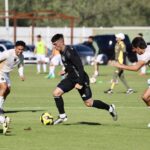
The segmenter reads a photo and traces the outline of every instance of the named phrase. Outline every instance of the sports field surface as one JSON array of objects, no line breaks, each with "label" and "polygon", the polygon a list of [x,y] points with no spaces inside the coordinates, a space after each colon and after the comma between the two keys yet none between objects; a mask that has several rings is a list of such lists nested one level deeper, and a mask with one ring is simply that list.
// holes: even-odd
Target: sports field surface
[{"label": "sports field surface", "polygon": [[[43,112],[50,112],[56,119],[58,114],[53,98],[52,93],[53,90],[61,78],[57,75],[56,79],[46,79],[44,78],[46,74],[36,74],[36,65],[26,65],[25,71],[26,77],[26,81],[20,81],[16,69],[11,74],[11,78],[12,90],[4,106],[6,113],[12,120],[9,131],[10,131],[6,136],[2,135],[2,126],[0,129],[0,150],[150,150],[150,128],[146,127],[150,120],[150,109],[147,108],[141,99],[142,92],[148,87],[146,82],[150,75],[142,77],[138,75],[138,72],[130,72],[126,71],[125,74],[129,84],[129,85],[137,92],[129,95],[125,94],[126,90],[120,81],[118,85],[115,86],[114,94],[108,95],[103,92],[105,90],[110,86],[110,81],[114,68],[107,66],[101,66],[100,70],[101,74],[97,79],[97,83],[91,85],[94,99],[100,99],[110,104],[115,103],[118,114],[118,121],[114,122],[108,112],[92,108],[85,107],[77,91],[75,90],[65,94],[64,97],[66,112],[69,120],[63,124],[52,126],[46,126],[42,125],[39,118]],[[91,77],[93,66],[86,66],[85,69]],[[58,72],[59,68],[55,71]]]}]

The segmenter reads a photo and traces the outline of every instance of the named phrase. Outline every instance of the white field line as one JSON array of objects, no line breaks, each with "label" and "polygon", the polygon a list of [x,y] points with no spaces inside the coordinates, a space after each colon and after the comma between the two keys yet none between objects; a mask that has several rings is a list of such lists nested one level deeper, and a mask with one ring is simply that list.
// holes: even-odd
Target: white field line
[{"label": "white field line", "polygon": [[[48,109],[52,109],[57,108],[55,106],[52,106],[48,107],[5,107],[6,110],[40,110],[45,109],[43,110]],[[144,107],[140,106],[139,107],[133,106],[135,107],[131,106],[132,107],[128,106],[123,106],[125,107],[120,106],[115,108],[120,109],[148,109],[148,107],[145,107],[143,106]],[[91,109],[91,108],[84,106],[86,107],[65,107],[65,109]]]}]

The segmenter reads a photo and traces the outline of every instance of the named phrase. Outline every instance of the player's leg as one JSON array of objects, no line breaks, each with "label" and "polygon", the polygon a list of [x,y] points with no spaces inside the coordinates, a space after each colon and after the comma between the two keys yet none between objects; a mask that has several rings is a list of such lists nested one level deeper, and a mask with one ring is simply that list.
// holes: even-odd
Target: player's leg
[{"label": "player's leg", "polygon": [[37,54],[37,72],[38,74],[41,73],[41,56]]},{"label": "player's leg", "polygon": [[96,58],[94,60],[94,72],[93,77],[95,77],[99,76],[99,57],[97,55]]},{"label": "player's leg", "polygon": [[[150,110],[150,86],[149,88],[145,90],[144,95],[143,93],[142,98],[145,103],[148,107]],[[148,127],[150,127],[150,123],[149,122]]]},{"label": "player's leg", "polygon": [[55,78],[55,66],[52,64],[50,64],[49,69],[49,74],[45,77],[48,79]]},{"label": "player's leg", "polygon": [[143,101],[145,102],[147,106],[150,106],[150,88],[148,88],[148,90],[147,88],[142,96]]},{"label": "player's leg", "polygon": [[10,93],[10,87],[8,87],[4,95],[4,99],[5,101],[7,97]]},{"label": "player's leg", "polygon": [[62,97],[63,94],[73,89],[74,88],[74,84],[72,82],[71,83],[69,79],[63,79],[57,86],[53,93],[54,98],[56,105],[56,106],[58,110],[59,114],[58,118],[54,121],[54,125],[57,124],[59,124],[65,121],[67,121],[67,116],[65,112],[64,105],[64,101]]},{"label": "player's leg", "polygon": [[0,83],[0,109],[3,110],[3,108],[4,100],[6,96],[5,97],[6,93],[7,89],[8,91],[8,87],[6,82],[2,82],[4,83]]},{"label": "player's leg", "polygon": [[124,74],[124,70],[120,70],[118,74],[119,77],[121,81],[126,88],[127,89],[126,93],[128,94],[132,94],[134,92],[132,88],[130,88],[125,78]]},{"label": "player's leg", "polygon": [[7,87],[4,94],[4,99],[5,101],[10,92],[11,88],[11,83],[10,79],[9,74],[5,74],[5,78]]},{"label": "player's leg", "polygon": [[46,64],[46,60],[45,55],[41,55],[41,62],[44,74],[45,72],[46,74],[47,69]]},{"label": "player's leg", "polygon": [[108,90],[104,91],[104,93],[108,93],[109,94],[113,93],[113,90],[117,81],[118,75],[119,70],[118,69],[114,71],[112,82],[110,88]]},{"label": "player's leg", "polygon": [[49,73],[47,77],[48,79],[52,78],[55,78],[55,69],[58,64],[59,64],[59,61],[57,55],[53,57],[50,62]]},{"label": "player's leg", "polygon": [[85,84],[81,90],[78,90],[83,100],[85,105],[88,107],[92,107],[100,109],[103,109],[109,111],[110,115],[112,116],[114,121],[118,120],[117,119],[117,114],[115,109],[115,105],[114,104],[110,105],[100,100],[93,100],[92,97],[92,93],[90,87],[86,85]]},{"label": "player's leg", "polygon": [[6,116],[4,116],[3,106],[4,102],[4,98],[8,97],[7,96],[7,91],[9,91],[8,87],[6,82],[0,82],[0,124],[2,124],[3,128],[3,134],[7,134],[6,133],[8,129],[8,127],[10,120],[10,118]]}]

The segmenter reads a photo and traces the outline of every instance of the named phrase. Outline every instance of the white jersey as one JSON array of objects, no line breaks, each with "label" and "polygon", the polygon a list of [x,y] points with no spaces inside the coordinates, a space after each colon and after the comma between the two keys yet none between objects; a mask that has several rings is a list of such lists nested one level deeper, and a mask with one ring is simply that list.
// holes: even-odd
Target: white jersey
[{"label": "white jersey", "polygon": [[0,53],[0,75],[3,76],[5,74],[9,74],[9,72],[13,70],[13,68],[19,64],[22,60],[20,59],[23,59],[22,55],[18,56],[16,55],[15,50],[16,49],[10,49],[12,50],[5,51],[2,53]]},{"label": "white jersey", "polygon": [[148,47],[146,48],[144,53],[141,55],[137,54],[138,60],[139,61],[144,61],[146,65],[150,60],[150,46],[146,46]]}]

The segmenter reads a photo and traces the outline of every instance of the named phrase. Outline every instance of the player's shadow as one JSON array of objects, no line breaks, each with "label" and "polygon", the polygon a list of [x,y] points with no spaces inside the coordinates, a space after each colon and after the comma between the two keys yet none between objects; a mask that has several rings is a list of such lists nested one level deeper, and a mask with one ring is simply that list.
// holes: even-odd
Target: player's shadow
[{"label": "player's shadow", "polygon": [[134,93],[128,94],[125,92],[120,91],[115,93],[119,94],[123,94],[130,95],[137,93],[139,92],[137,91],[132,92]]},{"label": "player's shadow", "polygon": [[[7,131],[7,133],[4,135],[6,136],[13,136],[13,134],[11,134],[11,131]],[[3,130],[1,128],[0,131],[0,135],[3,135],[4,137],[3,133]]]},{"label": "player's shadow", "polygon": [[34,112],[32,113],[40,111],[45,111],[43,110],[6,110],[8,111],[4,111],[4,113],[13,113],[26,112]]},{"label": "player's shadow", "polygon": [[91,125],[91,126],[102,125],[101,123],[93,122],[77,122],[75,123],[68,123],[66,124],[66,123],[62,125]]}]

